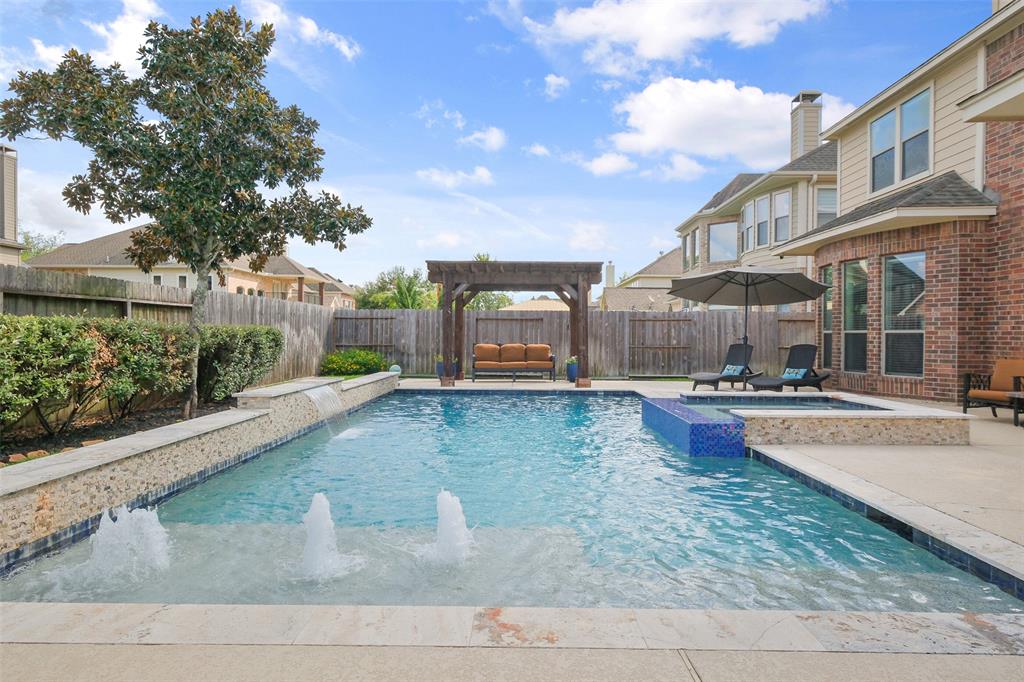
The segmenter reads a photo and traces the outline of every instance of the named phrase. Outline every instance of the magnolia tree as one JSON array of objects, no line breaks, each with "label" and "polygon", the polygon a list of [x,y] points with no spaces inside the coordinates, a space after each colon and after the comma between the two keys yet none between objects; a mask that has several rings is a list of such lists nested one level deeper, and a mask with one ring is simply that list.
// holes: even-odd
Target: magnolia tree
[{"label": "magnolia tree", "polygon": [[[144,272],[169,259],[186,264],[197,276],[189,331],[197,338],[205,313],[208,275],[215,274],[223,281],[221,266],[244,255],[258,272],[270,256],[283,254],[289,237],[300,237],[310,244],[323,240],[343,250],[347,236],[366,230],[372,223],[360,207],[351,207],[331,193],[311,194],[304,186],[321,178],[323,151],[313,139],[319,124],[294,106],[281,107],[262,83],[275,32],[271,25],[254,26],[232,9],[194,18],[188,28],[176,29],[151,21],[139,54],[143,75],[132,80],[117,63],[101,69],[89,55],[71,49],[54,71],[19,72],[9,87],[15,96],[0,103],[0,135],[10,139],[29,134],[76,141],[94,154],[85,172],[73,177],[62,193],[69,206],[85,214],[98,202],[108,219],[118,224],[139,216],[149,216],[153,221],[133,233],[128,255]],[[191,362],[192,388],[184,412],[193,417],[197,405],[198,342]]]}]

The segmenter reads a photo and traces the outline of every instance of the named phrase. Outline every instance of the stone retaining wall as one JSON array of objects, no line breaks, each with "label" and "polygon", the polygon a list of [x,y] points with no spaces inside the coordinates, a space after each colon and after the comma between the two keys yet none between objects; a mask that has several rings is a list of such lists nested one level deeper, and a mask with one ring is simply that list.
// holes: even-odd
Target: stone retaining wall
[{"label": "stone retaining wall", "polygon": [[[224,468],[246,460],[319,425],[326,419],[351,410],[396,389],[399,375],[383,372],[353,380],[322,378],[304,379],[236,394],[238,408],[1,469],[0,472],[0,572],[39,554],[90,535],[104,510],[126,504],[130,507],[152,504],[201,481]],[[337,399],[322,400],[324,387],[333,392]]]}]

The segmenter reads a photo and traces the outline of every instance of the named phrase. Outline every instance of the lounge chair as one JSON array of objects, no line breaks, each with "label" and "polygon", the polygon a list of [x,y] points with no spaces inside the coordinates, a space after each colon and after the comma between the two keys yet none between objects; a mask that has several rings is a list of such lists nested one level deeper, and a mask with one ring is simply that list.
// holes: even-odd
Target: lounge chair
[{"label": "lounge chair", "polygon": [[962,394],[964,414],[968,408],[981,407],[990,407],[993,416],[997,416],[996,408],[1000,407],[1012,409],[1014,425],[1020,425],[1020,415],[1024,407],[1024,400],[1010,398],[1009,393],[1024,391],[1024,359],[997,359],[992,374],[967,373],[963,375]]},{"label": "lounge chair", "polygon": [[757,377],[748,382],[755,391],[764,390],[772,390],[781,392],[785,386],[791,386],[795,391],[804,386],[814,387],[822,391],[822,383],[831,376],[831,370],[814,368],[818,347],[813,344],[798,344],[790,347],[786,365],[786,369],[782,375],[777,377]]},{"label": "lounge chair", "polygon": [[731,344],[728,349],[725,361],[720,372],[707,372],[691,374],[690,378],[693,383],[692,391],[701,385],[710,385],[717,391],[720,382],[729,383],[731,388],[737,383],[743,383],[745,391],[747,380],[761,375],[761,372],[752,372],[749,366],[752,354],[753,348],[750,344]]}]

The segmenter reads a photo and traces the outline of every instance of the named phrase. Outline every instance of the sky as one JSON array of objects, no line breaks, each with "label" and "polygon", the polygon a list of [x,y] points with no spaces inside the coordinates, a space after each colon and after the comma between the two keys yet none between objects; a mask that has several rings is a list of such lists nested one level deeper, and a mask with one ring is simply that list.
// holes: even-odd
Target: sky
[{"label": "sky", "polygon": [[[480,251],[505,260],[612,260],[619,276],[637,270],[679,242],[674,230],[737,172],[768,171],[788,161],[790,100],[801,88],[823,91],[826,127],[985,19],[991,11],[990,0],[871,2],[815,0],[645,2],[603,0],[595,3],[485,2],[303,2],[280,0],[240,0],[237,6],[246,17],[275,24],[277,37],[265,83],[282,105],[295,104],[321,124],[317,142],[326,150],[321,187],[366,210],[375,223],[366,233],[350,238],[345,251],[295,241],[289,255],[356,285],[391,267],[423,268],[427,259],[468,259]],[[118,63],[137,75],[136,52],[149,19],[177,27],[226,3],[161,0],[78,1],[72,0],[5,0],[0,6],[0,79],[3,89],[19,69],[52,69],[70,46],[91,53],[100,64]],[[18,139],[20,229],[51,234],[64,231],[69,242],[82,241],[127,227],[109,223],[98,209],[85,216],[65,206],[61,188],[88,164],[88,152],[73,142]]]}]

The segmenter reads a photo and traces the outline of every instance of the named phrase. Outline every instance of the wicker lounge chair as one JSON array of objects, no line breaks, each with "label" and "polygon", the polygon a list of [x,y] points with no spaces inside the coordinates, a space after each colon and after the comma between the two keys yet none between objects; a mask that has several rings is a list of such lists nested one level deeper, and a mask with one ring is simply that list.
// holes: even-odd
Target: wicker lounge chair
[{"label": "wicker lounge chair", "polygon": [[804,386],[814,387],[822,391],[822,384],[831,374],[831,370],[819,369],[814,368],[818,347],[813,344],[798,344],[790,347],[789,353],[786,363],[786,372],[780,377],[757,377],[748,382],[754,390],[772,390],[781,392],[785,386],[791,386],[795,391]]},{"label": "wicker lounge chair", "polygon": [[962,394],[964,414],[968,408],[981,407],[990,407],[993,416],[997,416],[996,408],[1011,408],[1015,425],[1019,425],[1021,412],[1024,408],[1024,403],[1019,399],[1013,399],[1008,394],[1012,392],[1018,393],[1024,390],[1024,359],[997,359],[992,374],[967,373],[963,375]]},{"label": "wicker lounge chair", "polygon": [[[750,344],[730,344],[721,372],[712,372],[696,373],[689,376],[693,383],[692,390],[696,390],[699,385],[711,385],[715,391],[721,382],[729,383],[730,387],[734,387],[735,383],[743,383],[745,391],[746,384],[751,378],[761,376],[762,372],[752,372],[749,366],[753,348]],[[725,374],[726,370],[729,366],[742,368],[735,374]]]}]

